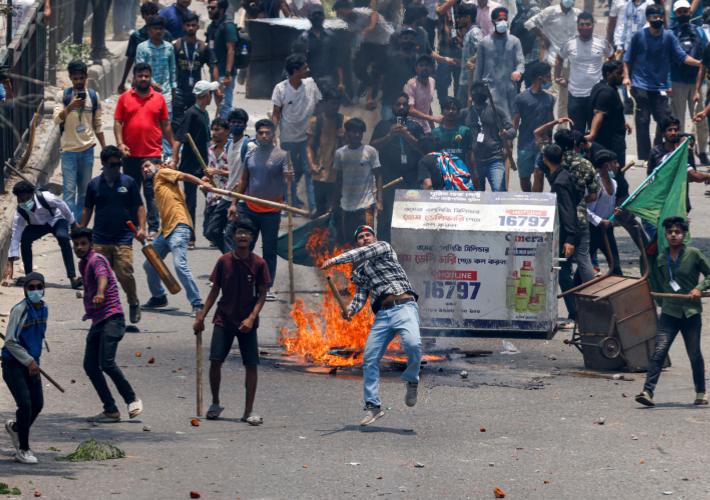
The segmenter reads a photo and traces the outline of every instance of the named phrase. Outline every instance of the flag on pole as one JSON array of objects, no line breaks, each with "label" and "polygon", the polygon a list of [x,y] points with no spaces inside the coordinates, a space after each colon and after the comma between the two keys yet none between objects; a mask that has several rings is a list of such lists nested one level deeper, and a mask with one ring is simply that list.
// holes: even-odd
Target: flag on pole
[{"label": "flag on pole", "polygon": [[[631,212],[655,226],[659,229],[657,240],[659,256],[668,246],[667,242],[663,236],[662,222],[669,217],[677,216],[687,220],[686,194],[687,194],[688,141],[687,139],[673,151],[621,207]],[[690,235],[686,235],[685,243],[691,243]]]}]

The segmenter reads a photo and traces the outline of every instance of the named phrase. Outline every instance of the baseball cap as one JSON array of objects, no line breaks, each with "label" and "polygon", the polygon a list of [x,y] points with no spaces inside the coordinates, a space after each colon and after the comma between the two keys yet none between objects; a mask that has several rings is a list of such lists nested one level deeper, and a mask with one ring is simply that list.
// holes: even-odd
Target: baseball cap
[{"label": "baseball cap", "polygon": [[690,3],[686,0],[680,0],[673,4],[673,10],[674,12],[680,8],[689,8],[691,7]]},{"label": "baseball cap", "polygon": [[411,33],[416,35],[417,33],[418,32],[414,29],[410,27],[403,27],[399,33],[399,36],[403,36],[402,35]]},{"label": "baseball cap", "polygon": [[197,96],[202,96],[208,93],[216,90],[219,86],[219,82],[209,82],[202,80],[196,83],[193,90],[193,94]]},{"label": "baseball cap", "polygon": [[320,4],[311,5],[308,11],[308,15],[310,16],[316,13],[320,13],[324,15],[325,15],[323,6]]}]

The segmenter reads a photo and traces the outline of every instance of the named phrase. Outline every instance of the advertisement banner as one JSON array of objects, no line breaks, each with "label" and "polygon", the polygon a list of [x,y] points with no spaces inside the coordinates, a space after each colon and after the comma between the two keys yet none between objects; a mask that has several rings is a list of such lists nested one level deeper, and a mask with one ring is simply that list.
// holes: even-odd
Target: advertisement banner
[{"label": "advertisement banner", "polygon": [[422,327],[438,328],[541,331],[549,330],[557,322],[557,273],[553,268],[559,253],[556,196],[549,193],[509,193],[396,190],[392,223],[392,245],[419,298],[420,315]]}]

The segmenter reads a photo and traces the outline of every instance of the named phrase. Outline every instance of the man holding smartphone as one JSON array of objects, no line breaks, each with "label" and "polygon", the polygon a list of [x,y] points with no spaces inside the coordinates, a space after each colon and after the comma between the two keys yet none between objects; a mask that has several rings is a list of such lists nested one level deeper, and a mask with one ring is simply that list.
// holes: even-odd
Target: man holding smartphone
[{"label": "man holding smartphone", "polygon": [[103,150],[105,143],[101,115],[101,102],[98,92],[87,88],[88,70],[86,63],[77,60],[69,63],[68,68],[69,77],[73,86],[58,92],[56,96],[53,117],[54,123],[60,126],[61,135],[60,144],[63,184],[63,199],[73,214],[76,221],[81,219],[86,191],[91,178],[94,160],[94,148],[98,141]]}]

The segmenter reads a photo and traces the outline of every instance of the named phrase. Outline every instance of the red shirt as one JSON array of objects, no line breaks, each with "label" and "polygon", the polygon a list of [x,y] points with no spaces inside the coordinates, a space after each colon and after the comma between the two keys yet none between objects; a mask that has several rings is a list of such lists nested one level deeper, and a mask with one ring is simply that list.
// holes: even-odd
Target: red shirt
[{"label": "red shirt", "polygon": [[[108,261],[105,257],[99,254],[92,249],[85,258],[79,261],[79,270],[83,279],[84,295],[84,304],[86,313],[82,319],[84,320],[91,319],[93,324],[95,325],[116,314],[123,314],[123,311],[120,300],[116,278]],[[98,277],[105,276],[108,280],[108,284],[104,294],[105,300],[103,306],[97,309],[93,306],[93,301],[98,289]]]},{"label": "red shirt", "polygon": [[121,95],[117,104],[114,119],[123,121],[123,142],[130,150],[131,157],[162,157],[162,130],[160,126],[160,121],[169,119],[168,108],[164,97],[151,88],[147,96],[142,99],[136,92],[134,87],[130,91]]},{"label": "red shirt", "polygon": [[[237,259],[231,251],[219,258],[211,276],[210,281],[221,288],[221,297],[217,305],[213,323],[231,331],[237,331],[242,322],[252,313],[259,297],[259,286],[267,285],[270,281],[270,277],[267,265],[264,259],[252,253],[245,259]],[[259,322],[258,316],[252,327],[258,328]]]}]

